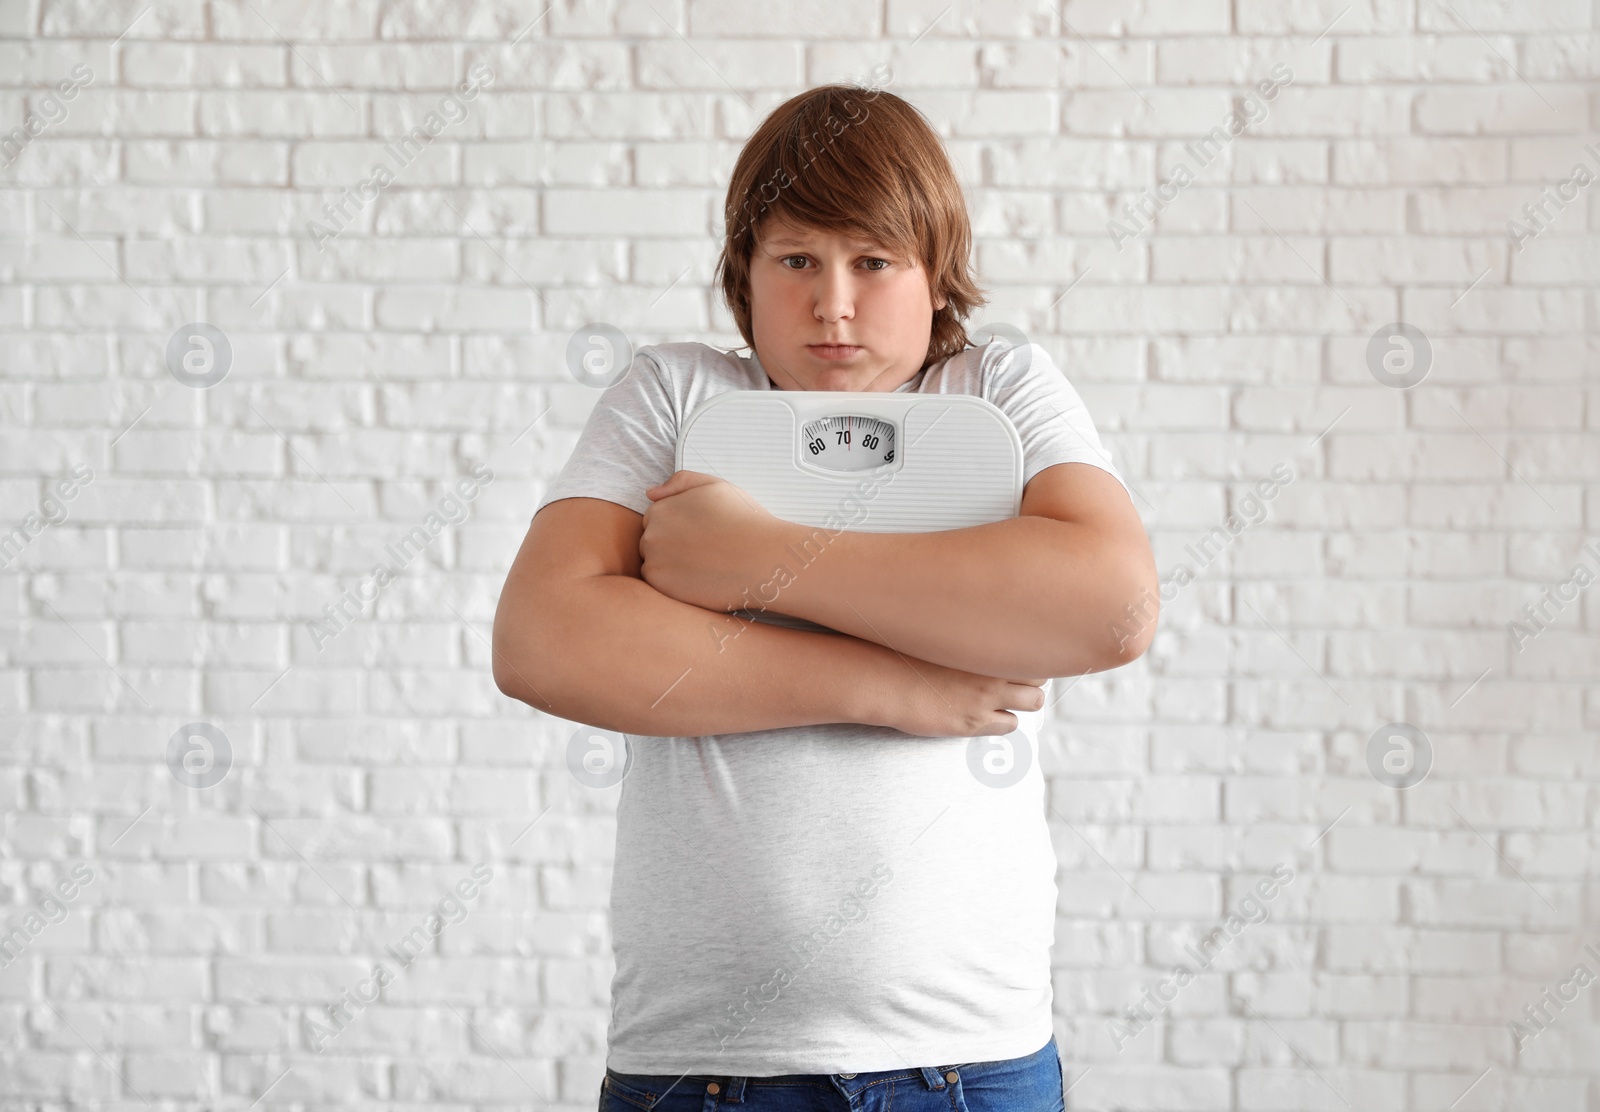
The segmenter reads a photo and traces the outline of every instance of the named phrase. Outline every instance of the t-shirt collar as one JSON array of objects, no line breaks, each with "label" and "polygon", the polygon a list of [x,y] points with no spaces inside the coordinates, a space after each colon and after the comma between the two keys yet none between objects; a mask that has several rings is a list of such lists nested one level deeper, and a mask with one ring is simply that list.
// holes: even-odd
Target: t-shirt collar
[{"label": "t-shirt collar", "polygon": [[[782,389],[771,380],[760,360],[754,348],[752,346],[749,358],[754,365],[760,377],[760,381],[765,384],[765,388],[771,390],[778,390]],[[910,392],[916,390],[926,373],[927,368],[923,368],[915,376],[898,386],[891,392],[898,393]]]}]

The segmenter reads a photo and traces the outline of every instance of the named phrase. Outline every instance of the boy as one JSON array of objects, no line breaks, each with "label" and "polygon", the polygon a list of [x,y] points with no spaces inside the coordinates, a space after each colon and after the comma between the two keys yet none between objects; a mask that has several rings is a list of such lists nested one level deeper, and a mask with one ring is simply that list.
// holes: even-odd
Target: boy
[{"label": "boy", "polygon": [[[683,342],[646,347],[599,400],[566,467],[546,492],[506,582],[494,625],[494,677],[503,692],[557,716],[628,733],[634,763],[620,794],[611,907],[616,971],[601,1108],[820,1107],[1061,1109],[1064,1101],[1052,1023],[1049,955],[1057,894],[1036,740],[1047,678],[1117,667],[1140,656],[1153,634],[1157,577],[1145,531],[1080,399],[1038,345],[968,345],[962,319],[984,299],[969,274],[970,228],[961,189],[937,137],[914,108],[896,95],[826,85],[781,104],[745,144],[729,187],[720,282],[750,357]],[[1025,489],[1019,518],[930,534],[841,533],[785,587],[776,610],[829,628],[813,631],[732,617],[750,585],[769,579],[797,530],[713,475],[672,470],[678,427],[703,399],[730,388],[980,394],[1007,412],[1023,440]],[[1018,732],[1020,778],[996,787],[968,767],[969,740]]]}]

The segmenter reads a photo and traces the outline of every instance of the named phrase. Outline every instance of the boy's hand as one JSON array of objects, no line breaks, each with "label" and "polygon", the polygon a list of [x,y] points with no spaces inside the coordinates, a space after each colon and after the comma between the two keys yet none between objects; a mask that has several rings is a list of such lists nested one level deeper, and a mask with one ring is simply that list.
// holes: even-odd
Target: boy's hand
[{"label": "boy's hand", "polygon": [[773,587],[762,585],[771,578],[782,542],[779,532],[783,523],[737,486],[710,475],[680,469],[665,482],[646,491],[653,504],[644,513],[644,529],[640,539],[641,577],[658,591],[675,599],[718,612],[759,605],[763,594],[770,595]]},{"label": "boy's hand", "polygon": [[871,724],[884,725],[912,735],[931,737],[1003,736],[1019,729],[1019,713],[1041,711],[1046,703],[1042,688],[1049,678],[998,678],[940,666],[926,661],[916,661],[877,695],[880,708]]}]

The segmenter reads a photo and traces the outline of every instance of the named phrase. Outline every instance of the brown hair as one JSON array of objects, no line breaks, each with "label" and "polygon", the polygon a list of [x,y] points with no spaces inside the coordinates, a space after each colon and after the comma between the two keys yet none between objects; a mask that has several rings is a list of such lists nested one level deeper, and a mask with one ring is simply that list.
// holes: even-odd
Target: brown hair
[{"label": "brown hair", "polygon": [[777,215],[802,226],[868,238],[918,261],[927,270],[932,301],[946,297],[945,307],[935,310],[924,368],[968,346],[964,319],[987,299],[970,274],[971,229],[961,187],[938,136],[917,109],[896,94],[849,84],[829,84],[796,95],[773,110],[744,145],[731,176],[724,209],[724,246],[714,274],[745,343],[753,348],[749,264],[762,226]]}]

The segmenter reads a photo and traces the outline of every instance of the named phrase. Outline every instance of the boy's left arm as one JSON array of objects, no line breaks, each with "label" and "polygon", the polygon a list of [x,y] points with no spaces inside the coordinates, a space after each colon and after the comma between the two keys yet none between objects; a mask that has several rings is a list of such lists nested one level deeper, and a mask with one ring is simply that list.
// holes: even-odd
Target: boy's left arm
[{"label": "boy's left arm", "polygon": [[1146,532],[1127,494],[1111,474],[1090,464],[1068,463],[1045,467],[1026,486],[1019,517],[972,527],[926,533],[836,533],[772,517],[739,488],[700,473],[681,471],[652,491],[641,546],[643,576],[665,594],[714,610],[766,608],[814,622],[947,667],[1010,678],[1076,675],[1118,667],[1141,656],[1153,636],[1159,609],[1157,572]]}]

